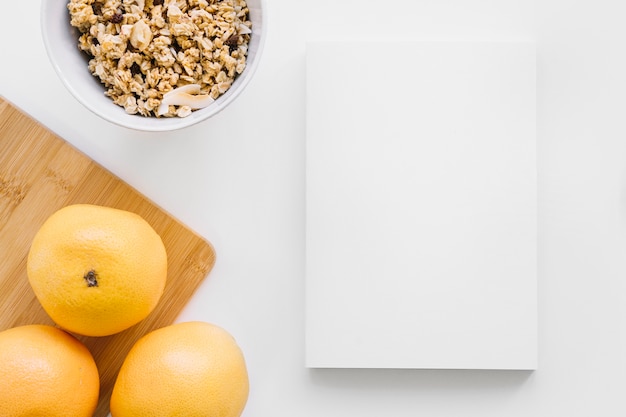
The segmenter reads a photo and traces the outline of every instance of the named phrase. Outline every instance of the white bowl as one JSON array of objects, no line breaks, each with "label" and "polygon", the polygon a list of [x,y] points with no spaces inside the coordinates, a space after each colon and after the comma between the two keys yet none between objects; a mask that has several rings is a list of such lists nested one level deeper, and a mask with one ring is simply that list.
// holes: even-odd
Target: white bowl
[{"label": "white bowl", "polygon": [[206,108],[197,110],[187,117],[161,118],[131,115],[104,95],[104,87],[97,78],[88,71],[88,56],[78,49],[78,31],[69,24],[70,19],[67,7],[68,0],[43,0],[41,11],[41,27],[44,44],[53,67],[63,83],[73,96],[88,109],[104,119],[121,126],[142,131],[170,131],[193,125],[218,113],[231,103],[246,87],[254,74],[261,56],[266,32],[264,0],[247,0],[252,26],[252,32],[249,45],[246,68],[236,79],[227,91]]}]

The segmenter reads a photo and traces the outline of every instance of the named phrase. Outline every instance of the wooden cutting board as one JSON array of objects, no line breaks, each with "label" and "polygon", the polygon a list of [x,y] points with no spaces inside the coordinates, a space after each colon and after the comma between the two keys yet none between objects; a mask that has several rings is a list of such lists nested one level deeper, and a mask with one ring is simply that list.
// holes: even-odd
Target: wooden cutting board
[{"label": "wooden cutting board", "polygon": [[0,330],[26,324],[54,324],[41,307],[30,287],[26,273],[26,260],[32,238],[44,221],[59,208],[73,203],[87,203],[115,207],[137,213],[149,222],[162,238],[168,254],[168,279],[163,296],[154,312],[139,324],[117,335],[96,338],[79,337],[94,355],[101,377],[100,400],[95,417],[108,416],[110,395],[120,366],[127,353],[137,339],[151,330],[173,323],[194,292],[214,266],[215,254],[211,244],[149,201],[139,193],[63,140],[0,98]]}]

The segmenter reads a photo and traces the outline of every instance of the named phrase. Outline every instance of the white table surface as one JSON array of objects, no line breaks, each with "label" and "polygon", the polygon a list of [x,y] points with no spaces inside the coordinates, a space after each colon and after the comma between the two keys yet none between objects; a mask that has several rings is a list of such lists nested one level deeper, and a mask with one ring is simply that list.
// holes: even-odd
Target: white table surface
[{"label": "white table surface", "polygon": [[[39,30],[39,0],[4,1],[0,18],[0,93],[211,241],[219,258],[211,274],[180,318],[212,321],[228,329],[238,340],[247,357],[252,389],[244,416],[280,417],[481,416],[618,416],[626,413],[623,397],[626,387],[626,264],[623,257],[626,250],[626,94],[626,5],[623,1],[519,0],[397,0],[391,3],[369,0],[268,0],[269,30],[265,53],[255,78],[231,107],[201,125],[174,133],[144,134],[118,128],[89,113],[66,92],[47,61]],[[304,366],[303,316],[304,284],[304,48],[306,39],[532,39],[538,43],[539,276],[539,370],[533,371],[308,370]]]}]

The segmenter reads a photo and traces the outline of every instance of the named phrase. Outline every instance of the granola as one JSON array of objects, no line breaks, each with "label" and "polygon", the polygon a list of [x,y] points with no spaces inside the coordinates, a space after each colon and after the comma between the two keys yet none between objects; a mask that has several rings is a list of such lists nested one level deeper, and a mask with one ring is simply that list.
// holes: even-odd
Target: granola
[{"label": "granola", "polygon": [[67,6],[70,14],[70,24],[80,31],[78,47],[90,56],[88,68],[105,85],[105,94],[131,114],[161,117],[186,117],[195,109],[205,107],[228,90],[236,78],[245,69],[252,24],[249,18],[249,11],[245,0],[70,0]]}]

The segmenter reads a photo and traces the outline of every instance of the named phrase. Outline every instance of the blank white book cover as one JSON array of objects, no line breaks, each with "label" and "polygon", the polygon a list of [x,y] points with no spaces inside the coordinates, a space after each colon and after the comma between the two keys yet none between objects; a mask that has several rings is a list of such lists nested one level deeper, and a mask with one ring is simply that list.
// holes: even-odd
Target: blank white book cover
[{"label": "blank white book cover", "polygon": [[308,42],[306,56],[306,212],[305,359],[307,367],[355,368],[504,369],[533,370],[537,365],[537,218],[535,45],[530,42],[342,42]]}]

